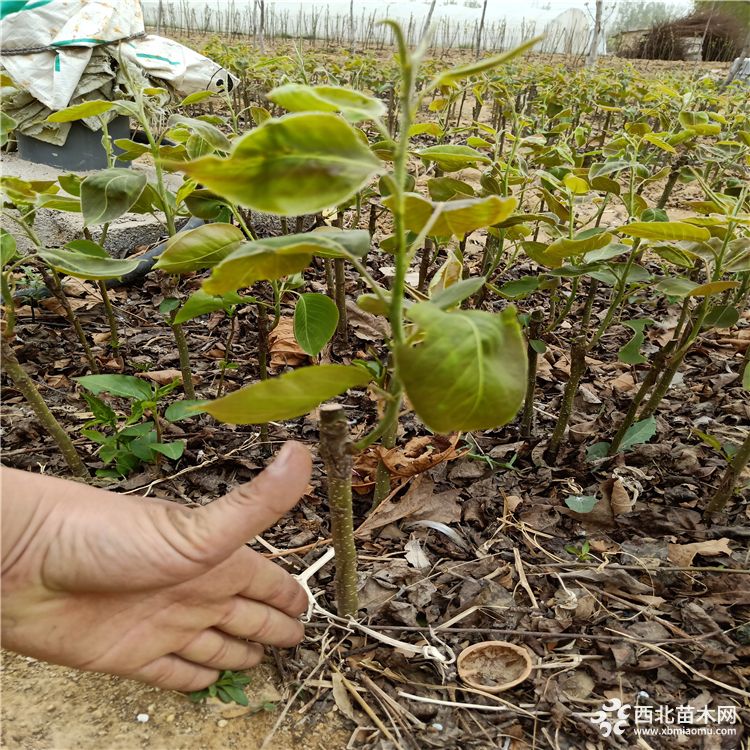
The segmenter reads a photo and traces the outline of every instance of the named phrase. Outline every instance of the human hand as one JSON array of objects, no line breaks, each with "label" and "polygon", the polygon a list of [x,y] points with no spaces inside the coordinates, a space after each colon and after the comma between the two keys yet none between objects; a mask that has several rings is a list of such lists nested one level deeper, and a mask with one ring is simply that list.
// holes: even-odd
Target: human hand
[{"label": "human hand", "polygon": [[282,569],[244,544],[277,521],[303,495],[310,476],[311,458],[303,444],[287,442],[272,465],[253,480],[203,508],[190,509],[171,502],[124,495],[56,478],[4,468],[2,492],[3,511],[2,638],[4,647],[35,658],[79,669],[113,673],[164,688],[188,691],[202,689],[216,680],[223,669],[239,670],[254,666],[263,658],[263,644],[285,647],[297,644],[303,637],[303,627],[296,618],[307,609],[307,598],[301,586]]}]

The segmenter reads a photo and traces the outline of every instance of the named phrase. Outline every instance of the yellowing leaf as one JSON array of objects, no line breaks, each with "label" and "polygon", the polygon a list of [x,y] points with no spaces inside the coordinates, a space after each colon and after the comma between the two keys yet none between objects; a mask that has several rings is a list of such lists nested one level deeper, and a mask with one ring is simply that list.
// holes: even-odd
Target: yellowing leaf
[{"label": "yellowing leaf", "polygon": [[710,239],[711,235],[708,229],[683,222],[635,222],[620,227],[617,231],[621,234],[649,240],[666,240],[705,241]]},{"label": "yellowing leaf", "polygon": [[203,405],[202,410],[210,414],[220,421],[233,424],[260,424],[272,421],[290,419],[304,415],[323,402],[353,387],[366,385],[372,377],[364,368],[344,365],[322,365],[301,368],[277,377],[255,383]]},{"label": "yellowing leaf", "polygon": [[688,297],[709,296],[721,293],[727,289],[739,287],[741,282],[733,281],[716,281],[697,286],[691,290],[685,295]]},{"label": "yellowing leaf", "polygon": [[427,301],[409,307],[408,316],[416,323],[420,336],[414,341],[397,346],[395,353],[397,373],[417,414],[429,428],[437,432],[489,429],[506,423],[514,417],[524,400],[527,364],[526,347],[514,308],[509,307],[499,314],[473,310],[445,312]]},{"label": "yellowing leaf", "polygon": [[200,270],[214,266],[236,249],[245,238],[241,230],[233,225],[221,223],[211,223],[180,233],[169,239],[165,250],[159,257],[155,266],[167,273],[177,274]]},{"label": "yellowing leaf", "polygon": [[210,156],[175,165],[218,195],[230,201],[258,210],[286,216],[293,216],[316,212],[345,201],[366,185],[371,178],[383,171],[381,162],[361,140],[356,131],[340,117],[332,113],[303,112],[269,120],[237,141],[229,157],[224,159]]}]

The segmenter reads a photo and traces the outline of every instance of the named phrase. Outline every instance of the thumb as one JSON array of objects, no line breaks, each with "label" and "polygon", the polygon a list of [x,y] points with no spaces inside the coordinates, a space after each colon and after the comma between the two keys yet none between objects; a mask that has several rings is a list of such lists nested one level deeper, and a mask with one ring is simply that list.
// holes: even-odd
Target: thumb
[{"label": "thumb", "polygon": [[290,441],[285,444],[271,465],[250,482],[236,487],[228,494],[195,512],[199,517],[202,535],[219,543],[225,553],[230,553],[275,523],[281,516],[295,505],[303,495],[308,485],[311,474],[311,457],[308,449],[301,443]]}]

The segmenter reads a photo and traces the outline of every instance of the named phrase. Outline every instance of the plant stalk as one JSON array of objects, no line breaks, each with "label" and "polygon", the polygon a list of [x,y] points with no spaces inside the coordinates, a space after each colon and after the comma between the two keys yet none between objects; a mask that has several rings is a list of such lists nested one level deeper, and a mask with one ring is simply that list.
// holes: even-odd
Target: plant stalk
[{"label": "plant stalk", "polygon": [[118,328],[111,302],[107,290],[106,285],[103,281],[99,281],[98,286],[103,302],[108,323],[110,330],[110,348],[115,351],[120,347]]},{"label": "plant stalk", "polygon": [[[268,379],[268,355],[269,351],[268,336],[269,332],[267,308],[264,304],[258,303],[257,307],[258,349],[259,379],[263,381]],[[262,444],[267,444],[269,440],[268,427],[267,422],[260,426],[260,440]]]},{"label": "plant stalk", "polygon": [[99,373],[98,365],[89,345],[85,334],[78,318],[73,310],[67,295],[66,295],[59,276],[53,268],[48,270],[40,267],[40,272],[47,286],[55,297],[60,303],[65,311],[67,317],[72,326],[83,349],[91,371],[95,374]]},{"label": "plant stalk", "polygon": [[527,346],[528,367],[527,374],[527,385],[521,425],[521,437],[528,438],[532,436],[534,421],[534,414],[533,409],[536,384],[536,376],[538,353],[531,342],[540,338],[543,318],[543,311],[535,308],[530,315],[529,322],[529,340]]},{"label": "plant stalk", "polygon": [[581,379],[586,371],[586,364],[585,359],[588,349],[585,336],[579,336],[572,342],[571,351],[570,376],[564,390],[558,417],[545,457],[548,463],[555,463],[572,413],[573,401]]},{"label": "plant stalk", "polygon": [[66,463],[74,475],[83,478],[88,478],[89,474],[71,439],[49,409],[31,378],[19,362],[8,339],[2,335],[2,368],[8,375],[30,405],[39,421],[56,443]]},{"label": "plant stalk", "polygon": [[739,478],[750,459],[750,431],[725,470],[716,492],[709,502],[705,510],[706,517],[708,517],[713,513],[722,511],[733,494]]},{"label": "plant stalk", "polygon": [[[188,344],[184,332],[182,325],[178,323],[171,323],[170,325],[178,351],[179,356],[180,368],[182,376],[184,393],[188,399],[193,400],[196,398],[195,392],[192,380],[192,372],[190,364]],[[172,311],[172,319],[176,312]]]},{"label": "plant stalk", "polygon": [[358,608],[357,575],[357,553],[354,538],[354,532],[351,483],[353,462],[347,421],[343,407],[337,404],[325,404],[320,407],[320,455],[324,462],[327,477],[329,509],[331,520],[331,532],[336,560],[335,584],[336,588],[337,612],[341,617],[356,616]]},{"label": "plant stalk", "polygon": [[337,337],[340,345],[345,346],[348,344],[348,327],[346,303],[346,284],[344,258],[336,258],[333,263],[334,267],[335,281],[335,300],[338,311]]}]

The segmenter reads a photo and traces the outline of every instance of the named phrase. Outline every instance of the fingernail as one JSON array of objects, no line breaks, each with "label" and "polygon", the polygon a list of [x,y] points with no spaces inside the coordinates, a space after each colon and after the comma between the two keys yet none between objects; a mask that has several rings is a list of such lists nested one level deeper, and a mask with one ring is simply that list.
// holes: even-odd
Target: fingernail
[{"label": "fingernail", "polygon": [[269,467],[268,470],[274,473],[284,473],[288,470],[294,451],[294,442],[286,442],[281,449]]}]

